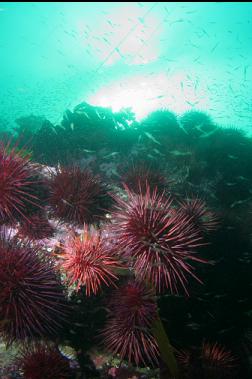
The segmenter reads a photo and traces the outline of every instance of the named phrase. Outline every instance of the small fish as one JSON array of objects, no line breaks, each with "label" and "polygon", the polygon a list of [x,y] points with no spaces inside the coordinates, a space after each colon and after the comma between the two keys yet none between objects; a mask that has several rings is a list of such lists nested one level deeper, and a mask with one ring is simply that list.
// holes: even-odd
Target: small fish
[{"label": "small fish", "polygon": [[148,100],[152,100],[164,98],[164,95],[160,95],[152,98],[148,98]]},{"label": "small fish", "polygon": [[248,264],[252,261],[250,259],[244,258],[239,258],[238,261],[244,263]]},{"label": "small fish", "polygon": [[69,116],[70,118],[72,114],[70,111],[65,111],[63,115],[63,118],[69,121],[70,121],[70,120]]},{"label": "small fish", "polygon": [[52,126],[51,129],[56,135],[58,134],[55,128],[55,127]]},{"label": "small fish", "polygon": [[113,153],[104,156],[103,158],[108,158],[117,156],[119,153],[120,152],[111,152]]},{"label": "small fish", "polygon": [[79,112],[85,115],[88,119],[92,119],[91,118],[86,112]]},{"label": "small fish", "polygon": [[111,44],[107,38],[103,37],[102,39],[107,43],[110,45],[111,45]]},{"label": "small fish", "polygon": [[70,126],[71,130],[74,131],[74,123],[71,123]]},{"label": "small fish", "polygon": [[197,297],[197,300],[201,302],[206,302],[206,300],[200,297]]},{"label": "small fish", "polygon": [[109,20],[107,20],[107,23],[111,26],[113,27],[115,25]]},{"label": "small fish", "polygon": [[194,103],[190,101],[187,100],[186,103],[190,105],[192,107],[193,107],[199,103],[199,101],[195,101]]},{"label": "small fish", "polygon": [[120,176],[115,168],[112,168],[110,171],[111,174],[115,176],[120,177]]},{"label": "small fish", "polygon": [[98,118],[102,119],[102,117],[98,111],[96,109],[95,112],[98,117]]},{"label": "small fish", "polygon": [[240,180],[244,180],[248,181],[249,179],[243,176],[239,176],[236,178]]},{"label": "small fish", "polygon": [[159,155],[164,156],[164,154],[163,154],[157,149],[153,149],[153,153],[154,152]]},{"label": "small fish", "polygon": [[249,66],[250,65],[246,65],[244,68],[244,80],[246,80],[247,76],[247,70]]},{"label": "small fish", "polygon": [[236,302],[240,303],[244,303],[248,301],[248,298],[244,298],[246,299],[240,299]]},{"label": "small fish", "polygon": [[181,23],[186,21],[183,19],[179,19],[177,20],[172,22],[170,25],[172,25],[176,23]]},{"label": "small fish", "polygon": [[218,299],[228,296],[225,294],[218,294],[213,297],[217,299]]},{"label": "small fish", "polygon": [[211,51],[211,53],[215,51],[215,50],[219,44],[219,42],[217,42],[214,46]]},{"label": "small fish", "polygon": [[218,333],[219,334],[223,334],[232,330],[233,329],[234,329],[233,325],[232,327],[220,330]]},{"label": "small fish", "polygon": [[248,201],[250,199],[246,199],[244,200],[240,200],[233,202],[230,206],[230,208],[234,208],[236,205],[240,205]]},{"label": "small fish", "polygon": [[241,66],[240,65],[238,66],[233,69],[233,71],[237,71]]},{"label": "small fish", "polygon": [[200,328],[200,324],[193,322],[191,323],[186,324],[186,326],[193,330],[199,330]]},{"label": "small fish", "polygon": [[148,132],[144,132],[145,135],[154,142],[160,145],[162,144],[154,138],[153,135]]},{"label": "small fish", "polygon": [[230,154],[229,153],[228,158],[235,160],[239,158],[238,157]]},{"label": "small fish", "polygon": [[179,127],[183,130],[184,133],[188,135],[189,134],[185,129],[181,122],[179,120],[178,123]]},{"label": "small fish", "polygon": [[193,14],[197,12],[196,10],[194,11],[190,11],[184,12],[187,14]]},{"label": "small fish", "polygon": [[201,133],[200,138],[207,138],[212,135],[216,132],[218,128],[214,129],[213,130],[208,132],[209,133],[202,131],[204,130],[201,130],[202,134]]},{"label": "small fish", "polygon": [[119,49],[119,48],[116,47],[115,50],[120,56],[121,58],[125,57],[123,55]]},{"label": "small fish", "polygon": [[156,159],[155,158],[153,155],[149,154],[147,154],[147,158],[148,157],[152,159]]},{"label": "small fish", "polygon": [[83,149],[81,150],[87,153],[95,153],[95,151],[86,149]]},{"label": "small fish", "polygon": [[[195,58],[193,62],[198,62],[200,65],[201,63],[199,61],[200,57],[201,56],[199,56]],[[195,44],[194,47],[196,47]],[[197,46],[197,48],[198,48],[198,47]]]},{"label": "small fish", "polygon": [[175,156],[188,156],[192,155],[192,152],[182,152],[177,150],[173,150],[169,152],[171,154]]},{"label": "small fish", "polygon": [[201,28],[202,32],[207,36],[209,37],[209,35],[205,29]]},{"label": "small fish", "polygon": [[78,333],[77,332],[71,329],[70,328],[70,333],[74,335]]}]

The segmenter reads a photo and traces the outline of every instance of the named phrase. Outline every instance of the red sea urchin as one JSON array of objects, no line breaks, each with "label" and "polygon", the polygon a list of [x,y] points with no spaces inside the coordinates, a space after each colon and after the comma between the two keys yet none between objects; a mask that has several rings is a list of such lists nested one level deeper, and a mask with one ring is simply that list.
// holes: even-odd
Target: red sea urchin
[{"label": "red sea urchin", "polygon": [[94,175],[88,170],[82,170],[78,167],[71,167],[58,169],[54,175],[53,173],[50,183],[50,196],[49,201],[53,209],[55,216],[67,222],[75,224],[83,225],[83,223],[93,223],[99,221],[100,219],[105,213],[110,201],[105,185],[100,181],[99,177]]},{"label": "red sea urchin", "polygon": [[110,248],[107,248],[106,241],[102,236],[100,231],[93,229],[88,229],[87,225],[84,225],[84,231],[82,236],[73,238],[68,241],[65,246],[65,254],[63,255],[64,261],[62,267],[65,271],[70,284],[70,285],[77,284],[77,290],[82,286],[86,286],[86,295],[89,296],[93,293],[96,294],[99,290],[103,282],[107,285],[113,284],[117,277],[113,271],[117,268],[121,267],[117,257],[113,253]]},{"label": "red sea urchin", "polygon": [[30,346],[22,350],[20,358],[16,361],[24,379],[67,379],[71,378],[71,372],[70,365],[68,359],[61,354],[57,348],[51,346],[47,346],[40,344],[31,347]]},{"label": "red sea urchin", "polygon": [[112,216],[114,233],[117,235],[117,246],[124,256],[130,258],[137,277],[147,280],[154,285],[159,292],[163,289],[168,288],[174,293],[178,293],[178,285],[181,285],[187,294],[186,283],[187,285],[186,273],[199,280],[193,273],[193,269],[188,260],[206,263],[206,260],[196,257],[196,248],[203,245],[202,238],[189,219],[180,213],[176,212],[173,207],[171,198],[166,198],[164,194],[159,195],[156,190],[151,192],[147,184],[147,191],[136,195],[126,187],[127,196],[126,200],[117,197],[117,206]]},{"label": "red sea urchin", "polygon": [[184,201],[180,202],[180,212],[191,219],[197,229],[198,228],[201,232],[207,233],[215,230],[218,228],[219,222],[217,215],[213,212],[207,209],[207,207],[204,201],[198,198],[193,199],[188,199]]},{"label": "red sea urchin", "polygon": [[227,350],[223,347],[217,343],[212,344],[210,343],[203,343],[202,346],[201,356],[202,364],[206,371],[207,370],[211,370],[228,369],[237,366],[237,363],[235,358],[230,351]]},{"label": "red sea urchin", "polygon": [[108,349],[114,354],[119,354],[121,359],[128,359],[131,363],[133,360],[136,364],[150,362],[157,362],[159,354],[157,343],[151,331],[154,322],[157,317],[157,306],[153,289],[149,288],[143,283],[131,281],[117,290],[114,295],[109,307],[111,315],[103,332],[104,342]]},{"label": "red sea urchin", "polygon": [[156,168],[152,168],[143,163],[137,163],[132,165],[122,177],[122,181],[126,184],[129,189],[137,194],[141,191],[146,190],[146,185],[148,182],[151,192],[157,187],[158,192],[163,192],[167,186],[171,184],[171,181],[167,181],[167,180],[160,170]]},{"label": "red sea urchin", "polygon": [[23,340],[31,338],[54,336],[61,330],[62,324],[66,316],[66,308],[63,291],[58,280],[52,263],[39,252],[38,248],[30,245],[29,241],[25,242],[10,238],[4,230],[0,235],[0,320],[4,321],[0,329],[0,333],[4,336],[8,343],[18,340]]},{"label": "red sea urchin", "polygon": [[9,143],[5,146],[0,142],[0,224],[6,222],[12,221],[18,219],[27,219],[26,212],[27,214],[27,207],[32,206],[38,208],[39,206],[37,197],[34,193],[34,186],[37,182],[36,176],[37,174],[30,162],[30,158],[27,154],[26,157],[23,151],[18,152],[13,148],[11,148]]},{"label": "red sea urchin", "polygon": [[155,293],[152,288],[148,288],[144,283],[135,281],[130,281],[120,288],[115,291],[112,299],[110,304],[110,308],[114,317],[126,323],[129,327],[136,325],[144,327],[151,327],[153,322],[157,316],[157,306],[156,302]]}]

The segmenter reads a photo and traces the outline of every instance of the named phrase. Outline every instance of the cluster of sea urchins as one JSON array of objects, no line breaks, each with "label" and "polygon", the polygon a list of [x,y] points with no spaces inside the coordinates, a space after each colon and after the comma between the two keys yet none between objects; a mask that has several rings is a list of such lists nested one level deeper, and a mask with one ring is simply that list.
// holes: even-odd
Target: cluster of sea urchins
[{"label": "cluster of sea urchins", "polygon": [[184,379],[204,378],[209,379],[232,379],[236,378],[238,361],[236,357],[232,353],[224,347],[217,343],[203,342],[200,349],[196,348],[189,350],[181,350],[176,352],[176,356],[180,367],[181,374],[181,378]]},{"label": "cluster of sea urchins", "polygon": [[[77,290],[85,285],[87,295],[96,294],[103,283],[112,285],[117,277],[116,272],[120,265],[119,260],[123,261],[129,269],[128,275],[133,277],[129,282],[121,286],[113,295],[113,299],[109,304],[109,314],[107,323],[102,334],[107,349],[113,353],[136,364],[150,362],[154,363],[158,361],[159,352],[158,345],[152,330],[153,323],[157,318],[157,306],[154,292],[161,292],[168,289],[173,293],[178,293],[181,287],[187,293],[188,275],[198,279],[195,275],[190,261],[206,263],[207,261],[197,256],[197,248],[203,245],[201,229],[197,227],[196,222],[192,222],[192,215],[188,215],[175,205],[170,197],[167,198],[165,192],[159,194],[156,188],[152,191],[146,181],[146,186],[142,189],[140,184],[138,194],[132,191],[125,185],[126,199],[114,195],[115,205],[111,215],[111,224],[106,238],[98,231],[84,226],[83,234],[69,239],[65,246],[61,264],[70,285],[75,285]],[[195,221],[199,213],[195,212]],[[110,238],[113,242],[107,243]]]},{"label": "cluster of sea urchins", "polygon": [[[137,364],[158,361],[159,351],[158,345],[152,330],[153,324],[157,318],[157,307],[155,294],[168,289],[173,293],[178,293],[181,287],[188,294],[188,277],[193,277],[200,281],[196,276],[191,262],[208,262],[197,256],[197,249],[203,245],[202,229],[213,230],[218,222],[199,200],[189,203],[181,202],[179,209],[165,191],[158,192],[156,182],[160,182],[163,190],[164,181],[158,176],[152,176],[155,185],[149,184],[150,173],[139,172],[141,177],[137,182],[137,188],[130,189],[124,185],[126,198],[114,195],[112,200],[116,203],[111,214],[111,222],[108,235],[100,230],[86,225],[95,223],[97,228],[111,203],[107,188],[92,172],[77,167],[57,168],[48,181],[49,189],[49,203],[54,217],[76,226],[84,225],[83,235],[70,237],[63,248],[62,259],[58,262],[66,276],[66,282],[76,290],[85,287],[87,296],[96,295],[103,285],[114,285],[123,262],[127,269],[130,280],[117,289],[109,306],[109,314],[107,323],[102,333],[105,344],[112,353]],[[47,338],[57,335],[66,317],[66,309],[64,295],[52,260],[42,254],[39,248],[32,241],[52,235],[53,231],[43,210],[27,217],[27,208],[29,204],[41,208],[34,190],[34,171],[29,159],[8,146],[0,148],[0,215],[2,225],[7,220],[14,220],[20,222],[19,233],[13,239],[5,230],[0,233],[0,309],[1,333],[8,342]],[[35,367],[39,359],[51,365],[50,355],[55,358],[55,369],[64,364],[57,352],[38,347],[36,351],[32,351],[23,356],[23,371],[28,370],[29,364]],[[49,370],[43,376],[51,378]],[[38,378],[25,373],[27,378]],[[60,378],[68,377],[62,371]]]}]

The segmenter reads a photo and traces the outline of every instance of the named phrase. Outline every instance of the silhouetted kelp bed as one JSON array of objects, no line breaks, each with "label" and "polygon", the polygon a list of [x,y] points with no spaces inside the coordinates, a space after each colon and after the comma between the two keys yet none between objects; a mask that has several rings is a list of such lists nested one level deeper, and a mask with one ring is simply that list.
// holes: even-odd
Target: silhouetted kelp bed
[{"label": "silhouetted kelp bed", "polygon": [[[39,359],[54,370],[43,373],[43,378],[100,377],[172,378],[156,358],[161,345],[152,340],[154,333],[150,326],[154,322],[158,308],[160,317],[172,344],[182,378],[245,379],[251,377],[252,332],[251,282],[252,170],[252,140],[235,127],[223,128],[215,124],[209,115],[200,111],[189,111],[180,117],[165,109],[155,111],[138,123],[129,108],[116,113],[109,109],[82,103],[72,111],[67,110],[60,125],[54,125],[42,117],[30,116],[17,119],[18,128],[1,132],[0,172],[0,221],[1,226],[0,251],[1,266],[0,273],[0,328],[3,340],[20,351],[9,371],[19,370],[21,377],[40,378],[34,375]],[[123,345],[120,351],[119,324],[124,324],[124,338],[132,328],[137,347]],[[116,368],[121,361],[107,354],[101,341],[115,353],[115,340],[124,361],[120,369]],[[85,275],[72,267],[78,260],[85,263]],[[160,225],[171,228],[162,242],[158,239],[162,229]],[[160,259],[161,275],[153,262],[153,254]],[[149,218],[153,229],[145,235],[147,226],[141,227]],[[162,262],[164,244],[169,259]],[[134,302],[135,308],[142,306],[140,313],[130,308]],[[193,279],[192,274],[203,280],[203,285]],[[22,304],[18,297],[20,292],[27,303]],[[194,249],[199,253],[199,261],[194,260]],[[93,264],[95,269],[92,276],[88,270]],[[119,287],[119,293],[115,292],[115,278]],[[152,359],[152,370],[145,370]],[[135,274],[141,283],[133,280]],[[141,347],[139,339],[147,344]],[[125,363],[129,358],[133,366]],[[95,259],[102,263],[98,268]],[[191,258],[194,269],[188,264]],[[131,270],[124,271],[127,264]],[[164,268],[169,263],[172,269]],[[130,323],[134,318],[134,328]],[[16,285],[22,282],[22,288]]]}]

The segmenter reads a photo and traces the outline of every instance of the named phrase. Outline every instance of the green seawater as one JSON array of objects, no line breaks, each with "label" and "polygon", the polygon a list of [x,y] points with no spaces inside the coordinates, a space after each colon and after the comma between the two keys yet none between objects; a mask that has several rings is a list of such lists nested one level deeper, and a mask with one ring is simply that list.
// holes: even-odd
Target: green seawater
[{"label": "green seawater", "polygon": [[30,114],[47,117],[53,122],[60,122],[64,109],[71,108],[83,101],[96,105],[111,106],[115,110],[125,107],[131,106],[140,118],[156,108],[165,107],[179,114],[191,109],[198,109],[210,112],[215,121],[224,125],[233,125],[251,131],[251,81],[252,77],[251,58],[252,51],[251,22],[252,5],[248,2],[177,3],[173,2],[91,2],[77,3],[1,2],[0,17],[0,45],[1,63],[0,114],[1,124],[12,128],[16,118]]}]

